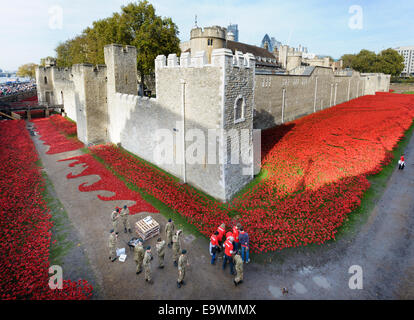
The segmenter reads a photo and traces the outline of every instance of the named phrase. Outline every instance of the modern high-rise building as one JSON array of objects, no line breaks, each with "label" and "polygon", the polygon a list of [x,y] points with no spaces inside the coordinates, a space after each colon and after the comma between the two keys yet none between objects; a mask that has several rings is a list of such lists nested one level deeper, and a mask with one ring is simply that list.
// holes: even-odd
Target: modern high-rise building
[{"label": "modern high-rise building", "polygon": [[239,40],[239,35],[238,24],[230,24],[227,28],[228,32],[230,32],[231,31],[234,35],[234,41],[238,42]]},{"label": "modern high-rise building", "polygon": [[414,76],[414,46],[404,46],[402,47],[398,47],[393,50],[395,50],[404,57],[404,66],[405,66],[401,74],[401,76]]}]

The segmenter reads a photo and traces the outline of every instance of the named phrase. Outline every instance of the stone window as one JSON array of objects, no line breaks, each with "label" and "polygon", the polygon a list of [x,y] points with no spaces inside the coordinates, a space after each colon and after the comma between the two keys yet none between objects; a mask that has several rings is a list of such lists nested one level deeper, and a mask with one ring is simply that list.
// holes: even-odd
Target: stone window
[{"label": "stone window", "polygon": [[236,100],[234,106],[234,123],[237,123],[245,121],[244,114],[245,116],[245,103],[244,98],[240,95],[239,95]]},{"label": "stone window", "polygon": [[208,46],[213,46],[213,39],[208,39]]},{"label": "stone window", "polygon": [[44,83],[47,84],[47,77],[45,75],[44,79]]}]

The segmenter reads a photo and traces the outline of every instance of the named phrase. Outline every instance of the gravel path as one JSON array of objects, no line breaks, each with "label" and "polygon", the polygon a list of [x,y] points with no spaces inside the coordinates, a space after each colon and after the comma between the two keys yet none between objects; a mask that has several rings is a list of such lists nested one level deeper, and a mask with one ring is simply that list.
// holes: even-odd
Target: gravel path
[{"label": "gravel path", "polygon": [[[33,139],[48,176],[54,186],[54,191],[64,207],[73,226],[74,239],[79,240],[85,256],[73,254],[66,257],[63,271],[67,278],[73,275],[93,280],[99,288],[96,299],[286,299],[414,299],[414,250],[413,241],[414,219],[414,135],[411,139],[405,152],[407,165],[404,171],[395,170],[382,197],[371,214],[369,219],[356,236],[350,237],[343,236],[339,241],[314,248],[301,248],[284,250],[273,262],[265,264],[252,263],[245,266],[245,282],[240,286],[234,287],[228,268],[225,273],[221,269],[220,262],[214,266],[209,265],[208,243],[206,239],[189,234],[184,234],[184,246],[189,252],[190,267],[186,275],[187,283],[180,289],[176,288],[177,270],[171,263],[171,249],[167,249],[166,260],[166,268],[162,270],[157,269],[157,257],[152,264],[154,284],[150,285],[145,282],[143,274],[135,275],[135,265],[131,253],[124,264],[118,261],[111,263],[108,258],[107,242],[111,226],[110,215],[114,207],[124,205],[123,201],[102,201],[97,198],[97,194],[106,195],[107,191],[79,192],[78,187],[81,183],[95,181],[99,177],[91,176],[68,180],[65,176],[69,173],[82,171],[80,165],[70,169],[67,162],[58,162],[58,160],[80,155],[80,150],[53,155],[45,154],[49,147],[44,145],[36,135]],[[355,265],[361,266],[363,273],[363,290],[351,290],[348,284],[350,277],[349,268]],[[151,214],[161,225],[162,230],[167,220],[160,214]],[[131,224],[149,214],[141,213],[131,217]],[[120,233],[121,244],[130,239],[128,235]],[[281,287],[288,288],[289,293],[282,296]],[[155,239],[151,239],[148,244],[155,248]],[[89,266],[79,267],[81,263]]]}]

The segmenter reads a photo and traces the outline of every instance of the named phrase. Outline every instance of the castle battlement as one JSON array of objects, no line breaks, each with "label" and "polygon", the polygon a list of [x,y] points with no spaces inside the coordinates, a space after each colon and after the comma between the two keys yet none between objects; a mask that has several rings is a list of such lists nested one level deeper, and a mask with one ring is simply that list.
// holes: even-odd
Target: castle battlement
[{"label": "castle battlement", "polygon": [[176,54],[172,54],[168,55],[168,59],[165,55],[158,55],[155,62],[155,69],[158,70],[165,68],[192,68],[215,67],[231,66],[239,68],[255,68],[255,59],[254,55],[249,53],[245,54],[239,51],[238,51],[233,55],[231,50],[223,48],[213,50],[211,64],[208,63],[207,54],[205,51],[199,51],[192,55],[188,52],[182,53],[179,59]]},{"label": "castle battlement", "polygon": [[199,27],[192,29],[190,35],[191,39],[198,38],[208,38],[206,37],[213,38],[226,39],[227,31],[227,29],[219,26],[213,26],[211,27],[205,27],[204,29]]}]

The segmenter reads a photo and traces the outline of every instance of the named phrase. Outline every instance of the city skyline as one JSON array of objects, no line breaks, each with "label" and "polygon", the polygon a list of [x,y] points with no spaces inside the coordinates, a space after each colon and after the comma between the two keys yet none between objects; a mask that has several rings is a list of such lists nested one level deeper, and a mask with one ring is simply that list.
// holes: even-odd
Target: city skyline
[{"label": "city skyline", "polygon": [[[190,31],[194,24],[194,16],[198,15],[198,25],[202,27],[217,25],[227,27],[230,22],[239,26],[239,41],[258,46],[266,33],[285,44],[296,47],[300,44],[305,45],[317,54],[329,55],[336,59],[346,53],[356,53],[363,49],[379,52],[384,49],[414,44],[413,34],[407,26],[411,23],[411,17],[414,10],[414,4],[408,0],[392,1],[387,0],[358,2],[352,1],[296,1],[292,3],[265,0],[259,1],[211,1],[155,0],[150,2],[155,8],[158,15],[171,17],[177,25],[180,32],[179,37],[181,41],[189,40]],[[132,2],[123,0],[107,1],[90,0],[86,5],[83,1],[44,0],[34,3],[17,0],[12,3],[1,0],[3,15],[7,18],[0,21],[0,28],[7,31],[3,36],[3,48],[0,52],[0,69],[14,72],[20,65],[31,62],[38,63],[42,57],[55,55],[55,49],[59,42],[65,41],[79,34],[95,20],[106,18],[114,12],[120,12],[121,6]],[[360,12],[354,10],[356,5],[362,12],[361,25],[355,24],[355,18]],[[62,21],[56,18],[59,14],[63,17]]]}]

